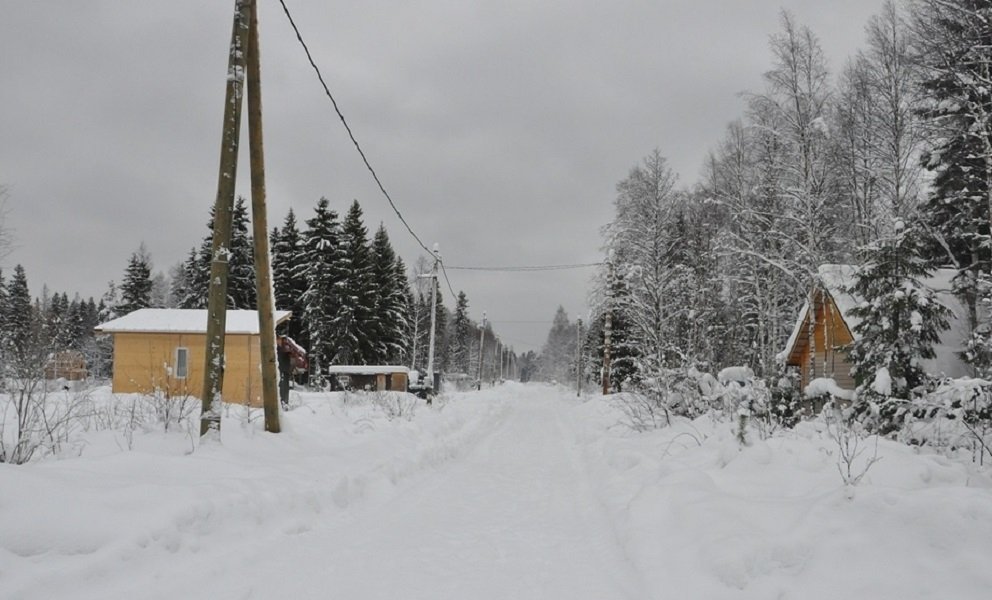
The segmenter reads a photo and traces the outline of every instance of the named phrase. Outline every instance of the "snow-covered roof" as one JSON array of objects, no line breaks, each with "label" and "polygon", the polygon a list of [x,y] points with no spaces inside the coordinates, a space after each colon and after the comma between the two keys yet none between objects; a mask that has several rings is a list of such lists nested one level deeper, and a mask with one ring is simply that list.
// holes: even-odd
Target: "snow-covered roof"
[{"label": "snow-covered roof", "polygon": [[332,374],[367,375],[387,374],[400,373],[408,373],[410,369],[404,366],[378,365],[335,365],[327,368],[327,373]]},{"label": "snow-covered roof", "polygon": [[[952,280],[959,273],[954,269],[944,268],[936,270],[921,284],[934,293],[935,299],[948,308],[951,313],[949,320],[950,327],[941,333],[939,342],[933,347],[937,358],[924,361],[924,370],[935,375],[944,374],[951,377],[959,377],[971,374],[969,366],[959,357],[970,334],[967,309],[953,292]],[[861,321],[849,312],[862,301],[846,291],[854,284],[857,272],[856,265],[826,264],[819,267],[818,276],[824,290],[832,298],[853,338],[859,338],[854,330]],[[784,350],[778,357],[786,361],[802,335],[806,333],[807,328],[803,325],[809,312],[808,300],[803,306]]]},{"label": "snow-covered roof", "polygon": [[[124,316],[99,325],[94,330],[103,333],[206,333],[208,311],[204,309],[163,309],[147,308],[135,311]],[[259,327],[257,310],[226,310],[226,334],[259,334]],[[291,316],[291,312],[276,310],[274,315],[276,324],[282,323]]]}]

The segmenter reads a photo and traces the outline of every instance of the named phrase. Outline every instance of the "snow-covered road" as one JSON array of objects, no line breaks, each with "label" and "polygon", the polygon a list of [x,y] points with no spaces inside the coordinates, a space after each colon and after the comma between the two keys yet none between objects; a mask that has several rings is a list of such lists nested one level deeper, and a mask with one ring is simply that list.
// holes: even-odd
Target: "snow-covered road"
[{"label": "snow-covered road", "polygon": [[737,442],[733,419],[715,414],[641,434],[619,426],[618,398],[587,397],[580,400],[559,387],[512,384],[451,396],[445,406],[420,407],[408,418],[398,418],[371,397],[303,393],[296,409],[285,415],[283,434],[270,435],[232,408],[225,417],[223,444],[190,451],[192,437],[155,430],[138,434],[129,447],[114,430],[87,431],[82,453],[25,466],[0,465],[0,600],[143,598],[148,599],[472,599],[659,600],[669,598],[745,599],[920,598],[985,599],[992,581],[985,563],[992,550],[992,478],[964,457],[946,457],[887,440],[878,442],[879,461],[856,490],[845,489],[837,473],[837,447],[821,422],[814,421],[764,437],[753,431],[744,447]]},{"label": "snow-covered road", "polygon": [[[0,590],[5,573],[16,598],[360,598],[584,599],[644,598],[640,580],[626,558],[581,457],[574,399],[551,387],[514,385],[509,389],[462,395],[442,410],[422,409],[412,423],[376,421],[354,408],[335,412],[348,420],[347,432],[326,432],[337,443],[325,448],[309,448],[307,456],[293,456],[283,445],[292,437],[232,438],[221,448],[201,449],[191,457],[141,456],[137,451],[78,466],[69,461],[54,463],[48,472],[9,471],[46,496],[59,494],[58,487],[80,487],[80,466],[93,478],[81,487],[109,499],[115,486],[136,497],[125,503],[118,534],[105,533],[115,519],[114,508],[97,506],[99,501],[66,504],[66,509],[80,508],[80,514],[60,517],[68,528],[95,521],[94,532],[73,541],[38,542],[46,533],[12,527],[23,539],[10,547],[25,560],[4,570],[0,559]],[[294,441],[312,444],[315,417],[302,410],[288,414],[290,435],[307,436]],[[259,454],[233,460],[241,450]],[[62,534],[53,528],[46,537],[58,539]],[[258,462],[270,451],[270,462]]]},{"label": "snow-covered road", "polygon": [[[602,507],[598,504],[575,447],[575,425],[565,418],[560,401],[546,391],[515,398],[502,420],[466,455],[413,483],[387,502],[358,512],[348,520],[332,519],[305,535],[276,539],[247,555],[237,552],[223,556],[219,574],[185,587],[215,586],[231,592],[231,597],[465,599],[585,599],[642,598],[634,572],[624,558]],[[245,564],[267,565],[246,572]]]}]

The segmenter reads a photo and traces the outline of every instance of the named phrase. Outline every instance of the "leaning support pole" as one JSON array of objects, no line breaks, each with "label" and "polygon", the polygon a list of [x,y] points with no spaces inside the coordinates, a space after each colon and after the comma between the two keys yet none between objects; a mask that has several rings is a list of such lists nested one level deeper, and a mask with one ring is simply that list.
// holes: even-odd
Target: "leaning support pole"
[{"label": "leaning support pole", "polygon": [[249,22],[249,0],[236,0],[229,56],[221,153],[215,209],[208,305],[200,434],[207,438],[220,439],[222,391],[224,370],[224,350],[226,326],[226,305],[228,281],[228,260],[230,252],[232,215],[234,200],[242,106],[242,92],[244,79],[245,51]]},{"label": "leaning support pole", "polygon": [[272,282],[267,220],[260,72],[260,54],[257,9],[258,0],[249,0],[251,5],[248,49],[247,56],[247,95],[251,183],[252,213],[257,304],[260,336],[261,374],[265,430],[274,433],[280,432],[279,407],[275,339],[274,300]]}]

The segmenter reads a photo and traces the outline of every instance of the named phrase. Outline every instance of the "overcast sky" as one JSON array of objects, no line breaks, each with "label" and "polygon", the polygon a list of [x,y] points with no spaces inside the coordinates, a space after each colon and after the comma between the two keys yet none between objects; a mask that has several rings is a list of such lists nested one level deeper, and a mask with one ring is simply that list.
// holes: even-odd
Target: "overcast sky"
[{"label": "overcast sky", "polygon": [[[863,26],[882,0],[569,0],[366,0],[362,1],[286,0],[355,133],[406,219],[427,244],[437,242],[448,265],[528,265],[596,262],[601,259],[599,230],[611,217],[616,183],[647,154],[658,147],[687,187],[695,182],[702,162],[743,107],[740,91],[762,89],[761,74],[771,66],[768,36],[778,30],[781,7],[817,33],[835,73],[863,42]],[[5,226],[13,231],[15,247],[2,263],[5,276],[20,262],[36,294],[44,282],[53,290],[99,297],[110,280],[120,281],[129,255],[144,241],[158,270],[167,270],[201,240],[215,193],[232,0],[0,1],[0,183],[9,188]],[[289,208],[308,219],[318,198],[325,195],[341,214],[358,198],[371,231],[384,222],[399,253],[412,265],[419,251],[374,185],[318,84],[276,0],[259,0],[269,224],[280,224]],[[449,271],[453,287],[466,291],[474,319],[486,309],[496,328],[517,349],[540,349],[557,305],[584,317],[590,269],[544,273],[502,274]],[[248,195],[246,158],[239,170],[239,193]]]}]

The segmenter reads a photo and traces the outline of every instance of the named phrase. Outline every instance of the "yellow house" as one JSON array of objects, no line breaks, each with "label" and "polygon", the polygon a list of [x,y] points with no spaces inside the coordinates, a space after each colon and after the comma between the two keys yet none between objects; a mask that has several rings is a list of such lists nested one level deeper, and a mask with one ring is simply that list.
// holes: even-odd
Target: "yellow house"
[{"label": "yellow house", "polygon": [[[840,388],[851,390],[856,388],[847,351],[856,338],[855,329],[860,320],[849,312],[862,302],[847,291],[855,281],[856,267],[849,265],[827,264],[818,269],[819,282],[812,294],[812,310],[809,298],[801,310],[785,349],[779,356],[787,365],[799,368],[803,390],[814,378],[833,378]],[[966,310],[952,290],[951,281],[958,271],[951,269],[937,269],[922,285],[933,291],[936,299],[951,311],[950,328],[940,334],[940,340],[934,347],[936,358],[924,361],[924,368],[929,374],[959,377],[972,375],[970,367],[959,357],[970,334]],[[813,343],[810,343],[810,321],[812,317]]]},{"label": "yellow house", "polygon": [[[112,335],[114,348],[112,389],[116,393],[150,393],[161,391],[172,397],[202,397],[203,373],[206,339],[207,311],[190,309],[149,309],[139,310],[96,327],[96,333]],[[225,367],[222,396],[225,402],[261,406],[261,370],[259,329],[257,312],[252,310],[228,310],[226,314]],[[277,325],[290,319],[290,311],[276,311],[275,320]]]}]

